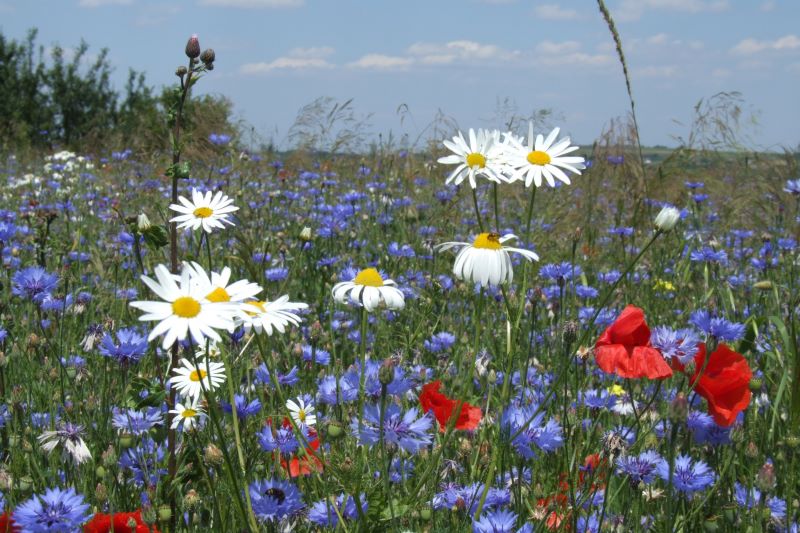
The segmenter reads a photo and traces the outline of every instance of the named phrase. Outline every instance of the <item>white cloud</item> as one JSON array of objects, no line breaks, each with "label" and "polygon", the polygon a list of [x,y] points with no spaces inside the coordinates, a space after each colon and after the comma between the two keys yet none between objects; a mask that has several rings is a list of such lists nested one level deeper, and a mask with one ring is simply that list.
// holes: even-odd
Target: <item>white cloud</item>
[{"label": "white cloud", "polygon": [[729,69],[723,68],[716,68],[711,71],[711,73],[712,77],[719,78],[726,78],[730,77],[732,73]]},{"label": "white cloud", "polygon": [[672,78],[676,76],[678,72],[677,66],[671,65],[663,65],[661,66],[648,66],[634,70],[634,75],[641,77],[656,78]]},{"label": "white cloud", "polygon": [[761,41],[753,38],[748,38],[741,41],[731,49],[732,53],[740,55],[751,55],[766,51],[779,51],[792,50],[800,48],[800,39],[796,35],[790,34],[772,41],[768,40]]},{"label": "white cloud", "polygon": [[557,4],[543,4],[535,7],[534,14],[539,18],[546,20],[572,20],[578,18],[578,12],[573,9],[565,9]]},{"label": "white cloud", "polygon": [[774,0],[768,0],[764,2],[763,2],[760,7],[761,10],[767,12],[775,10],[776,4]]},{"label": "white cloud", "polygon": [[612,12],[612,16],[617,20],[622,21],[631,21],[638,20],[648,10],[661,10],[683,12],[688,13],[711,12],[718,12],[723,11],[729,8],[730,4],[728,0],[623,0],[618,8]]},{"label": "white cloud", "polygon": [[357,61],[349,63],[347,66],[352,68],[376,70],[396,70],[407,69],[413,62],[412,58],[385,55],[381,54],[367,54],[358,59]]},{"label": "white cloud", "polygon": [[572,66],[576,65],[589,66],[605,65],[612,61],[612,56],[608,54],[588,54],[581,51],[581,44],[576,41],[566,41],[558,43],[550,41],[544,41],[537,44],[534,49],[536,63],[551,66]]},{"label": "white cloud", "polygon": [[294,71],[316,69],[326,69],[333,68],[332,64],[321,58],[280,57],[270,62],[249,63],[241,66],[239,70],[242,74],[251,75],[269,73],[275,71]]},{"label": "white cloud", "polygon": [[168,22],[182,10],[178,5],[152,5],[147,8],[141,15],[137,16],[134,20],[135,25],[142,27],[159,26]]},{"label": "white cloud", "polygon": [[407,51],[410,55],[414,56],[419,63],[427,65],[437,65],[448,64],[463,61],[489,61],[494,60],[507,61],[519,56],[519,51],[510,51],[493,44],[484,44],[467,40],[459,40],[445,43],[425,43],[421,42],[412,44]]},{"label": "white cloud", "polygon": [[660,33],[647,38],[646,43],[654,45],[662,45],[667,43],[668,39],[668,35],[665,33]]},{"label": "white cloud", "polygon": [[218,7],[228,7],[249,9],[272,8],[292,8],[304,6],[304,0],[201,0],[200,3],[202,5]]},{"label": "white cloud", "polygon": [[289,57],[300,58],[323,58],[328,57],[334,53],[335,49],[329,46],[321,46],[319,47],[312,47],[304,48],[300,47],[289,50],[288,55]]},{"label": "white cloud", "polygon": [[79,0],[79,7],[90,8],[94,8],[113,5],[129,5],[133,3],[133,0]]}]

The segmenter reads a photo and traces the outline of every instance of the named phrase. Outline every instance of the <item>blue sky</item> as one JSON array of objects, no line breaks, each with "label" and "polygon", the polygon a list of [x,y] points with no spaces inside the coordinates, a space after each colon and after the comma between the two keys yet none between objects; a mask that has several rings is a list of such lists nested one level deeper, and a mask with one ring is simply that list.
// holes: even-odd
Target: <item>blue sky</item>
[{"label": "blue sky", "polygon": [[[217,54],[216,68],[199,86],[200,91],[227,95],[234,103],[237,115],[250,123],[263,138],[282,145],[299,109],[321,95],[343,100],[352,97],[358,114],[371,114],[369,135],[405,134],[414,140],[441,109],[462,127],[500,127],[495,117],[498,101],[509,97],[523,114],[548,107],[557,113],[557,123],[579,143],[589,144],[615,119],[628,111],[624,82],[608,31],[593,0],[175,0],[0,0],[0,29],[8,37],[23,38],[28,28],[38,27],[40,44],[74,47],[84,38],[94,52],[108,46],[120,89],[129,67],[146,72],[150,85],[173,83],[175,67],[184,62],[183,47],[189,34],[198,33],[202,47],[213,47]],[[800,0],[606,0],[620,32],[630,68],[643,144],[676,145],[675,136],[686,136],[694,104],[720,91],[740,91],[745,101],[745,115],[754,114],[758,123],[744,130],[760,148],[795,147],[800,143],[800,99],[796,96],[800,83]],[[397,108],[405,103],[410,112],[401,123]]]}]

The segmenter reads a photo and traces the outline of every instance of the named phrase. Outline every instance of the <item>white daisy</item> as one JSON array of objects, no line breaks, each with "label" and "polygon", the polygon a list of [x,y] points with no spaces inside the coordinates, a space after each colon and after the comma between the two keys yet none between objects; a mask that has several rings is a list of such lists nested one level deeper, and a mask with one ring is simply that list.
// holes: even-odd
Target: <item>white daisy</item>
[{"label": "white daisy", "polygon": [[178,402],[175,403],[175,408],[169,411],[170,413],[175,415],[172,420],[171,429],[177,429],[180,425],[186,431],[191,430],[201,419],[205,414],[201,407],[194,401],[190,401],[185,404]]},{"label": "white daisy", "polygon": [[530,123],[527,144],[522,144],[523,139],[518,139],[513,136],[508,136],[506,145],[508,164],[515,169],[511,175],[510,181],[524,179],[526,188],[530,186],[533,182],[537,188],[541,186],[543,176],[551,187],[555,186],[555,178],[569,185],[570,180],[564,169],[580,175],[580,170],[585,169],[584,158],[579,156],[567,156],[565,155],[579,149],[579,146],[570,146],[570,139],[567,137],[553,144],[560,130],[559,128],[553,129],[546,139],[540,134],[534,138],[532,122]]},{"label": "white daisy", "polygon": [[178,228],[190,228],[194,230],[201,228],[209,234],[216,228],[225,228],[223,223],[234,224],[228,218],[229,214],[240,208],[232,205],[233,200],[219,191],[212,197],[212,191],[208,191],[204,194],[194,187],[192,193],[192,202],[182,196],[178,197],[180,204],[171,204],[169,208],[181,214],[169,220],[178,223]]},{"label": "white daisy", "polygon": [[202,390],[212,391],[219,387],[226,380],[224,363],[220,362],[210,361],[206,359],[197,359],[197,366],[183,357],[181,364],[178,368],[173,369],[173,377],[170,379],[171,387],[177,390],[183,397],[191,399],[194,403],[198,402],[202,395]]},{"label": "white daisy", "polygon": [[472,188],[477,188],[476,177],[482,176],[491,181],[498,183],[507,181],[504,175],[505,164],[503,160],[505,145],[500,140],[500,134],[497,130],[491,132],[481,129],[477,133],[471,128],[468,133],[469,143],[468,145],[461,132],[450,141],[444,139],[443,144],[454,153],[437,160],[443,164],[458,165],[447,178],[446,183],[454,182],[457,186],[467,177]]},{"label": "white daisy", "polygon": [[316,423],[316,415],[314,413],[315,408],[312,402],[306,403],[302,397],[297,397],[296,401],[290,399],[286,401],[286,406],[296,424],[308,426],[314,426]]},{"label": "white daisy", "polygon": [[237,318],[237,325],[243,325],[246,331],[253,329],[258,333],[265,331],[268,336],[272,335],[274,329],[281,333],[285,332],[286,326],[290,324],[298,326],[303,319],[293,311],[302,310],[308,308],[307,304],[299,302],[290,302],[287,294],[273,301],[247,301],[245,307],[245,313]]},{"label": "white daisy", "polygon": [[374,268],[368,268],[360,271],[352,281],[339,282],[332,289],[332,295],[338,303],[347,303],[348,299],[352,303],[364,307],[366,311],[371,312],[378,308],[383,302],[389,310],[400,310],[404,308],[404,295],[397,287],[395,282],[390,279],[384,280],[378,271]]},{"label": "white daisy", "polygon": [[262,291],[262,287],[245,279],[230,283],[231,269],[225,266],[220,273],[211,271],[209,276],[205,271],[202,266],[195,262],[190,263],[184,263],[184,267],[192,270],[192,281],[199,286],[198,292],[205,294],[205,299],[214,303],[229,303],[230,316],[231,320],[242,317],[246,312],[246,305],[237,305],[249,300],[253,300],[258,293]]},{"label": "white daisy", "polygon": [[442,251],[457,247],[462,247],[456,257],[453,269],[454,275],[459,279],[479,284],[483,287],[489,285],[496,286],[502,283],[510,283],[513,279],[513,271],[511,259],[508,252],[518,253],[529,261],[540,259],[537,254],[529,250],[503,246],[504,243],[517,237],[511,233],[501,237],[495,233],[482,233],[477,235],[472,244],[461,242],[446,242],[436,246],[437,250]]},{"label": "white daisy", "polygon": [[163,334],[162,348],[166,350],[176,342],[187,338],[189,332],[197,345],[204,344],[206,337],[218,342],[220,338],[214,329],[228,329],[232,327],[230,316],[230,305],[225,303],[208,302],[202,288],[192,281],[192,269],[184,268],[178,284],[175,278],[164,265],[159,265],[154,269],[158,282],[146,276],[141,276],[142,281],[159,297],[164,301],[132,301],[130,305],[145,312],[138,320],[143,321],[160,321],[149,334],[148,340],[150,341]]}]

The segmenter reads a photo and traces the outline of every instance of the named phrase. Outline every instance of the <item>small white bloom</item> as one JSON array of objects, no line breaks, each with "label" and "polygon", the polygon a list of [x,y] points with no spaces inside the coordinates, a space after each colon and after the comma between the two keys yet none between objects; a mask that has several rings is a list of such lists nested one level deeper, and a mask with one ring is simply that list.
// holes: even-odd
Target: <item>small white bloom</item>
[{"label": "small white bloom", "polygon": [[471,128],[468,133],[469,145],[461,132],[450,141],[444,139],[443,144],[454,153],[437,160],[440,164],[458,165],[447,178],[446,183],[454,182],[457,186],[467,177],[473,190],[477,187],[476,178],[481,176],[493,182],[498,183],[507,181],[504,175],[505,165],[503,155],[505,150],[504,145],[500,140],[500,133],[496,131],[490,131],[479,129],[477,133]]},{"label": "small white bloom", "polygon": [[223,223],[234,225],[228,218],[229,214],[240,208],[232,205],[233,200],[219,191],[212,197],[212,191],[207,191],[204,196],[198,189],[192,188],[192,202],[182,196],[179,199],[180,204],[171,204],[169,208],[180,214],[169,221],[178,223],[178,228],[189,228],[196,230],[202,227],[205,232],[210,233],[215,229],[225,228]]},{"label": "small white bloom", "polygon": [[151,223],[149,219],[146,214],[142,213],[137,216],[137,229],[142,232],[149,230],[151,226]]},{"label": "small white bloom", "polygon": [[513,136],[508,136],[507,152],[508,164],[515,169],[509,182],[524,179],[526,187],[530,187],[532,182],[537,187],[542,186],[542,176],[551,187],[555,186],[555,178],[569,185],[570,180],[564,169],[580,175],[580,170],[585,168],[583,157],[565,155],[579,149],[579,146],[570,146],[570,141],[568,137],[554,143],[560,130],[556,128],[545,138],[540,134],[534,138],[533,129],[533,124],[529,123],[528,139],[525,145]]},{"label": "small white bloom", "polygon": [[538,255],[532,251],[519,248],[502,246],[504,243],[517,237],[511,233],[501,237],[495,233],[482,233],[477,235],[472,244],[463,242],[448,242],[437,245],[436,249],[443,251],[457,247],[462,247],[456,257],[453,269],[454,275],[459,279],[479,284],[483,287],[488,285],[495,286],[513,281],[513,269],[509,252],[518,253],[529,261],[538,260]]},{"label": "small white bloom", "polygon": [[171,413],[175,415],[172,421],[171,429],[177,429],[180,425],[186,431],[191,430],[205,415],[204,411],[200,408],[196,401],[191,401],[184,404],[177,402],[175,404],[175,408],[169,411]]},{"label": "small white bloom", "polygon": [[295,311],[306,309],[308,305],[301,302],[290,302],[287,294],[273,301],[247,301],[244,307],[245,312],[237,317],[237,325],[243,325],[246,331],[253,329],[258,333],[265,331],[267,335],[271,336],[274,329],[283,334],[289,324],[298,326],[303,319]]},{"label": "small white bloom", "polygon": [[196,366],[187,359],[181,359],[181,365],[177,368],[173,369],[173,375],[171,379],[171,387],[175,389],[183,396],[192,400],[196,403],[202,396],[204,390],[210,392],[216,389],[226,380],[224,363],[220,362],[210,361],[206,359],[198,360]]},{"label": "small white bloom", "polygon": [[655,218],[654,222],[655,228],[662,232],[667,232],[673,229],[681,218],[681,214],[679,210],[674,207],[666,206],[661,209],[661,210]]},{"label": "small white bloom", "polygon": [[292,398],[286,401],[286,406],[296,424],[308,426],[314,426],[316,423],[316,416],[314,413],[315,408],[312,402],[306,403],[302,397],[298,397],[295,402]]},{"label": "small white bloom", "polygon": [[91,454],[81,435],[83,431],[83,426],[72,424],[67,422],[60,425],[58,429],[53,431],[44,431],[38,438],[39,443],[46,452],[50,453],[59,446],[62,446],[65,452],[73,459],[76,464],[81,464],[86,461],[91,459]]},{"label": "small white bloom", "polygon": [[390,279],[384,280],[376,268],[368,268],[360,271],[352,281],[339,282],[332,289],[332,295],[337,302],[342,303],[350,302],[356,305],[364,307],[366,311],[371,312],[378,308],[381,304],[385,304],[389,310],[402,310],[405,305],[403,293],[396,287],[396,283]]}]

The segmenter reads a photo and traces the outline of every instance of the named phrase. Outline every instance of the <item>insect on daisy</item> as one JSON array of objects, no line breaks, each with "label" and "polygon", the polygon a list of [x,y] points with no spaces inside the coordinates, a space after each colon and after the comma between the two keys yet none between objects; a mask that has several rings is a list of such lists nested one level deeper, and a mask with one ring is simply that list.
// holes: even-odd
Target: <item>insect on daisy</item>
[{"label": "insect on daisy", "polygon": [[332,289],[332,295],[338,303],[347,303],[348,299],[351,303],[364,307],[366,311],[371,312],[378,308],[383,302],[389,310],[398,310],[403,309],[405,305],[403,293],[397,287],[395,282],[390,279],[384,280],[380,273],[374,268],[367,268],[359,272],[352,281],[345,281],[337,283]]},{"label": "insect on daisy", "polygon": [[170,209],[181,214],[169,220],[178,223],[178,228],[190,228],[194,230],[202,228],[205,232],[210,233],[215,229],[224,229],[224,223],[234,225],[232,221],[228,219],[228,215],[240,209],[232,205],[233,200],[220,191],[212,195],[212,191],[208,191],[204,194],[197,189],[193,188],[191,201],[182,196],[178,197],[180,204],[171,204]]},{"label": "insect on daisy", "polygon": [[471,128],[468,133],[469,145],[461,132],[450,141],[444,139],[443,144],[454,153],[438,159],[439,164],[458,165],[447,178],[446,183],[454,182],[457,186],[467,177],[473,190],[477,187],[476,178],[481,176],[495,183],[507,182],[503,172],[505,165],[502,159],[506,146],[500,141],[500,133],[496,131],[491,132],[481,129],[477,133]]},{"label": "insect on daisy", "polygon": [[437,250],[444,251],[452,248],[461,247],[456,257],[453,269],[454,275],[462,280],[478,283],[483,287],[488,285],[496,286],[502,283],[510,283],[513,279],[513,269],[509,252],[518,253],[529,261],[538,260],[539,256],[534,252],[525,249],[505,246],[502,244],[518,237],[512,234],[507,234],[501,237],[498,233],[480,233],[475,238],[472,244],[461,242],[446,242],[436,246]]},{"label": "insect on daisy", "polygon": [[560,130],[556,128],[545,138],[540,134],[534,138],[533,131],[533,124],[530,122],[527,143],[523,144],[513,136],[508,137],[507,153],[508,163],[514,170],[511,176],[511,182],[524,178],[526,187],[530,187],[533,182],[537,188],[541,186],[543,176],[551,187],[555,187],[555,178],[569,185],[570,180],[564,169],[579,175],[585,167],[583,157],[565,155],[579,149],[579,146],[570,146],[570,139],[567,137],[554,144]]},{"label": "insect on daisy", "polygon": [[299,397],[295,400],[290,399],[286,401],[286,406],[295,422],[299,425],[314,426],[316,423],[316,415],[313,414],[315,409],[313,403],[305,401],[302,397]]},{"label": "insect on daisy", "polygon": [[309,305],[299,302],[290,302],[287,294],[273,301],[247,301],[245,307],[245,312],[237,318],[237,323],[243,325],[246,331],[253,329],[258,333],[265,331],[267,335],[271,336],[274,330],[284,334],[287,324],[298,326],[303,319],[295,311],[307,309]]},{"label": "insect on daisy", "polygon": [[178,340],[183,341],[189,333],[197,344],[202,345],[207,338],[220,342],[220,338],[215,329],[231,329],[233,325],[230,319],[229,304],[208,301],[202,287],[192,281],[192,269],[184,268],[178,284],[175,278],[164,265],[159,265],[154,269],[158,282],[144,275],[140,278],[152,291],[164,301],[160,302],[150,301],[131,301],[130,306],[141,310],[146,313],[138,319],[142,321],[160,321],[150,333],[147,340],[150,341],[163,334],[162,348],[166,350]]},{"label": "insect on daisy", "polygon": [[221,362],[210,361],[206,359],[198,360],[196,366],[185,358],[181,360],[181,366],[173,370],[173,376],[171,379],[171,386],[177,390],[181,395],[192,400],[196,403],[201,398],[204,389],[209,392],[214,390],[224,383],[226,378],[224,364]]}]

